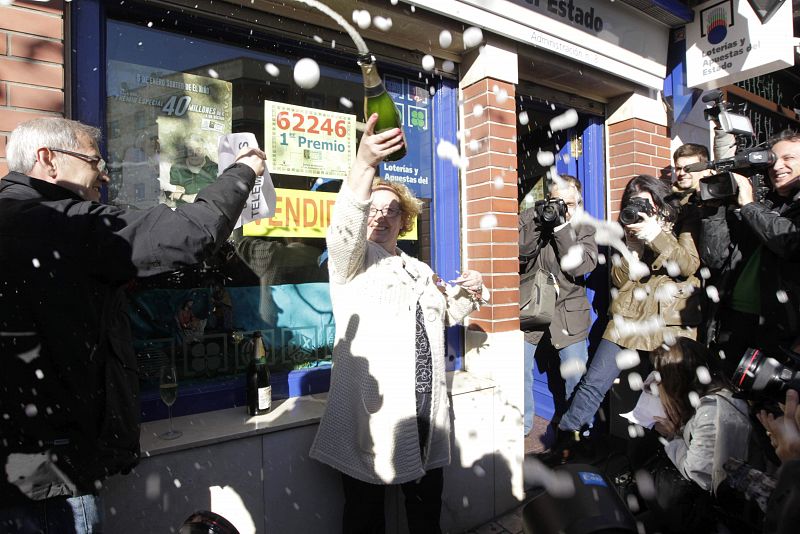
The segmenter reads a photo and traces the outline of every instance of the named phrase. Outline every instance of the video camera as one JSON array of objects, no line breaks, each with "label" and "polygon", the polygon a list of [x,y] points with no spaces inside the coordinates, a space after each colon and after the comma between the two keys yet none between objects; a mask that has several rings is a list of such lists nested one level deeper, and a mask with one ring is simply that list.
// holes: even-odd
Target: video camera
[{"label": "video camera", "polygon": [[701,99],[706,103],[714,102],[714,106],[704,109],[704,116],[707,121],[716,120],[724,132],[733,134],[737,140],[737,150],[734,157],[711,161],[694,163],[685,167],[686,172],[695,172],[711,169],[717,173],[700,179],[699,191],[701,201],[716,199],[728,199],[738,194],[738,186],[731,173],[733,171],[750,177],[756,199],[761,200],[768,190],[764,185],[764,176],[759,170],[774,164],[774,155],[771,150],[750,146],[754,137],[752,125],[748,117],[739,113],[733,113],[734,106],[723,100],[722,91],[716,90],[708,93]]},{"label": "video camera", "polygon": [[739,394],[745,397],[765,397],[775,402],[782,403],[787,389],[794,389],[800,392],[800,374],[798,356],[787,351],[785,361],[791,363],[783,363],[772,357],[767,355],[759,349],[749,348],[745,352],[733,376],[734,386]]},{"label": "video camera", "polygon": [[567,206],[561,198],[553,198],[555,199],[540,200],[536,201],[534,205],[535,219],[541,223],[543,227],[551,228],[566,223]]}]

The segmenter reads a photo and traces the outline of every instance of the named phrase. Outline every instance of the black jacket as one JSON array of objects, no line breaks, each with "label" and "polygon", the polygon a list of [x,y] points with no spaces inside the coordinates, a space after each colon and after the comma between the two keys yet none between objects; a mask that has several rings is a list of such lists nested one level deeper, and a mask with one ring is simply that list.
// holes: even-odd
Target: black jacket
[{"label": "black jacket", "polygon": [[764,318],[769,338],[778,344],[787,345],[795,338],[800,336],[800,191],[792,199],[783,198],[773,194],[769,195],[765,203],[750,203],[741,208],[741,216],[755,234],[762,245],[760,272],[761,314]]},{"label": "black jacket", "polygon": [[[544,232],[535,219],[535,210],[531,208],[522,212],[519,218],[519,248],[521,272],[526,273],[536,268],[541,268],[555,275],[559,287],[554,316],[549,328],[553,347],[559,349],[586,339],[591,325],[590,312],[590,305],[586,295],[584,275],[593,271],[597,265],[598,251],[594,238],[595,229],[588,225],[581,225],[575,229],[569,225],[555,232],[548,230]],[[560,261],[568,254],[570,247],[579,245],[583,250],[581,262],[566,272],[562,271]],[[544,327],[541,329],[525,331],[525,340],[533,344],[538,344],[544,334]],[[532,256],[540,239],[543,243],[538,254]]]},{"label": "black jacket", "polygon": [[[128,210],[84,200],[60,186],[12,172],[0,181],[0,357],[3,361],[0,382],[0,465],[5,465],[9,453],[30,453],[47,450],[56,454],[56,465],[77,487],[69,488],[67,484],[37,489],[35,498],[93,492],[99,479],[134,466],[139,456],[139,418],[137,365],[126,308],[125,285],[131,278],[158,274],[202,261],[228,238],[256,178],[252,169],[239,163],[227,169],[217,181],[199,193],[195,202],[172,210],[162,205],[144,211]],[[0,477],[0,496],[5,504],[21,494]]]},{"label": "black jacket", "polygon": [[731,293],[748,259],[762,246],[759,278],[761,301],[761,314],[765,319],[763,331],[759,337],[761,342],[785,343],[800,334],[800,192],[790,200],[771,193],[763,203],[753,202],[737,210],[735,206],[703,207],[700,254],[703,264],[710,269],[711,276],[707,283],[716,287],[720,295],[720,306],[728,306]]}]

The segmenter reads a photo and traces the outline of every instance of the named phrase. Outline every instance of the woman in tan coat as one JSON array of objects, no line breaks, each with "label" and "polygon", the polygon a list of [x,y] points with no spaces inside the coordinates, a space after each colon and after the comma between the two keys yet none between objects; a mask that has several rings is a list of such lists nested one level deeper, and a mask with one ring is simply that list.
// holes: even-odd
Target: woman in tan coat
[{"label": "woman in tan coat", "polygon": [[614,286],[610,308],[611,319],[588,369],[576,390],[570,406],[559,422],[559,449],[567,447],[570,436],[592,423],[595,413],[620,371],[617,360],[624,349],[648,353],[664,343],[671,344],[679,336],[696,338],[696,327],[700,322],[699,281],[695,275],[700,263],[693,237],[694,223],[686,217],[679,216],[676,208],[668,201],[669,186],[652,176],[640,175],[629,181],[622,198],[623,211],[627,215],[633,214],[635,223],[622,216],[626,244],[630,253],[613,259],[611,278]]}]

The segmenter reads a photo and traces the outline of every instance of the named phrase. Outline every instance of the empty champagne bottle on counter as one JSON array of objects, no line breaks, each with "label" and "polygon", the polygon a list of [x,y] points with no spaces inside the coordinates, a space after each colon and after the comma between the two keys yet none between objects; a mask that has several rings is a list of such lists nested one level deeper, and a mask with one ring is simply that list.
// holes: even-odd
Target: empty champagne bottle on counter
[{"label": "empty champagne bottle on counter", "polygon": [[247,376],[247,405],[249,415],[261,415],[268,412],[271,408],[271,394],[270,375],[266,355],[266,350],[260,330],[253,333],[251,341],[251,360],[248,367]]},{"label": "empty champagne bottle on counter", "polygon": [[[402,118],[393,100],[387,91],[377,70],[375,57],[370,54],[362,54],[358,56],[357,61],[362,71],[365,90],[364,112],[366,121],[374,113],[378,113],[378,120],[375,127],[375,134],[395,128],[402,128]],[[386,157],[385,161],[395,161],[403,158],[406,154],[405,134],[403,133],[403,145],[401,149]]]}]

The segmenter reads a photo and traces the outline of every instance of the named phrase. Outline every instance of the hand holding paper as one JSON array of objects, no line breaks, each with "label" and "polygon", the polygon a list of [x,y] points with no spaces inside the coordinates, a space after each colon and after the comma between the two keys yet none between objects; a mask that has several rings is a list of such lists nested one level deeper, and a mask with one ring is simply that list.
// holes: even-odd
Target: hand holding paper
[{"label": "hand holding paper", "polygon": [[633,423],[650,429],[661,419],[667,417],[660,399],[645,389],[641,394],[634,409],[630,412],[620,415]]},{"label": "hand holding paper", "polygon": [[246,205],[234,228],[238,228],[249,222],[270,217],[274,214],[277,200],[276,192],[270,176],[266,168],[264,152],[258,149],[258,143],[253,133],[235,133],[221,136],[219,140],[218,155],[219,170],[223,171],[235,162],[240,162],[249,166],[256,172],[257,178]]}]

